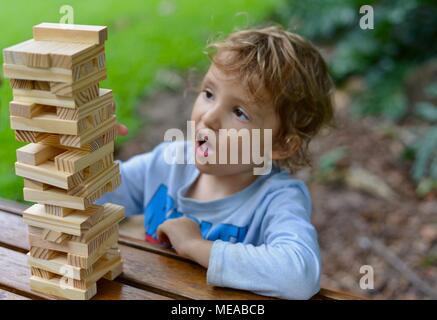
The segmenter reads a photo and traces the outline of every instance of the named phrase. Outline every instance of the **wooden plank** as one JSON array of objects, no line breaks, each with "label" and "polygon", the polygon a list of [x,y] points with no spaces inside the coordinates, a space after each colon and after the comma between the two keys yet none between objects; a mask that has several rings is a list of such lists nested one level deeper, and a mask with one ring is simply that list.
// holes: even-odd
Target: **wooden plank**
[{"label": "wooden plank", "polygon": [[99,280],[112,270],[118,269],[122,262],[119,250],[117,254],[109,253],[104,255],[89,269],[85,269],[69,265],[68,263],[66,254],[61,254],[51,259],[39,259],[28,256],[28,261],[29,265],[61,276],[64,276],[72,280],[79,280],[83,281],[86,287]]},{"label": "wooden plank", "polygon": [[16,175],[25,178],[38,182],[59,188],[68,190],[77,186],[84,182],[85,178],[82,172],[72,173],[68,173],[61,171],[57,170],[53,161],[48,160],[36,166],[25,164],[18,162],[15,163],[15,171]]},{"label": "wooden plank", "polygon": [[102,135],[112,130],[116,125],[116,119],[115,115],[114,115],[103,121],[100,125],[94,128],[89,128],[85,131],[77,135],[61,135],[60,139],[60,143],[67,146],[80,148],[84,146],[85,144],[89,143]]},{"label": "wooden plank", "polygon": [[64,280],[62,277],[54,277],[50,279],[46,279],[42,278],[32,275],[30,278],[30,285],[32,290],[38,292],[47,293],[59,297],[72,300],[88,300],[97,294],[97,286],[95,283],[86,289],[79,289],[69,285]]},{"label": "wooden plank", "polygon": [[4,62],[10,64],[15,64],[24,65],[30,67],[39,67],[48,68],[53,67],[65,69],[72,69],[99,54],[104,50],[103,45],[96,46],[92,44],[52,41],[39,41],[34,39],[30,39],[7,48],[3,49]]},{"label": "wooden plank", "polygon": [[115,163],[96,176],[92,176],[75,188],[66,191],[58,188],[52,187],[44,191],[28,188],[27,187],[23,188],[23,195],[25,200],[28,201],[80,210],[84,210],[90,207],[94,201],[101,197],[103,193],[111,191],[117,187],[120,183],[119,167],[118,163]]},{"label": "wooden plank", "polygon": [[[90,86],[97,84],[101,81],[105,80],[107,76],[106,70],[103,65],[101,66],[91,67],[87,69],[82,69],[85,71],[77,71],[77,73],[73,73],[73,79],[71,82],[61,81],[54,81],[50,83],[50,92],[58,96],[73,97],[75,93],[84,90]],[[91,65],[95,65],[92,62]]]},{"label": "wooden plank", "polygon": [[[39,259],[40,263],[36,262],[38,268],[43,268],[38,270],[50,272],[50,277],[41,277],[39,273],[38,276],[32,276],[30,280],[31,287],[36,290],[45,293],[50,293],[63,298],[83,300],[87,300],[96,294],[97,290],[96,282],[110,273],[111,278],[113,276],[111,271],[120,270],[120,266],[122,266],[122,261],[119,255],[113,255],[109,254],[101,258],[93,265],[92,272],[79,279],[74,279],[68,265],[64,265],[67,261],[65,256],[63,260],[57,261],[51,261],[51,264],[47,264],[44,260]],[[30,267],[35,268],[35,260],[29,259]]]},{"label": "wooden plank", "polygon": [[27,67],[28,66],[8,64],[4,63],[3,65],[4,71],[4,76],[8,78],[44,81],[51,81],[50,92],[58,96],[73,97],[75,93],[84,90],[88,87],[105,79],[107,75],[104,65],[94,67],[96,68],[82,69],[85,71],[74,73],[72,70],[56,68],[48,68],[44,69]]},{"label": "wooden plank", "polygon": [[33,80],[44,81],[63,82],[70,83],[74,81],[73,74],[72,70],[56,68],[47,68],[43,69],[39,68],[32,68],[24,65],[12,64],[3,63],[4,78],[9,78],[20,79]]},{"label": "wooden plank", "polygon": [[59,154],[54,158],[54,162],[57,170],[66,172],[71,173],[75,173],[84,169],[106,156],[112,154],[114,151],[114,142],[112,141],[93,152],[89,152],[78,150],[69,150],[63,153]]},{"label": "wooden plank", "polygon": [[[32,298],[54,299],[55,297],[42,293],[31,290],[29,281],[30,277],[30,268],[28,267],[26,254],[0,247],[0,270],[3,270],[0,274],[0,284],[4,287],[10,288],[16,293],[25,295]],[[168,299],[167,297],[143,290],[135,288],[131,286],[112,281],[102,279],[98,282],[97,295],[92,299],[101,300],[131,300]],[[4,233],[0,232],[0,236]]]},{"label": "wooden plank", "polygon": [[59,217],[65,217],[67,216],[75,210],[73,209],[56,206],[50,205],[45,204],[44,206],[45,212],[47,215]]},{"label": "wooden plank", "polygon": [[114,114],[113,103],[114,105],[112,91],[107,89],[99,89],[97,86],[96,92],[92,92],[93,98],[92,100],[88,102],[73,109],[71,108],[57,107],[57,114],[61,119],[72,120],[79,120],[89,116],[94,112],[111,104],[112,109],[110,111]]},{"label": "wooden plank", "polygon": [[[133,283],[137,286],[142,285],[146,287],[152,287],[157,292],[162,292],[167,294],[185,298],[200,299],[265,299],[267,298],[247,292],[230,289],[208,286],[206,283],[206,270],[202,267],[192,262],[177,259],[160,254],[147,251],[120,244],[119,246],[124,262],[124,273],[120,278],[126,283]],[[4,217],[7,213],[0,213],[0,224],[4,220],[8,227],[14,230],[13,234],[18,234],[25,235],[25,225],[18,216],[13,216],[11,220]],[[343,295],[331,290],[323,289],[316,295],[312,299],[333,300],[346,298],[350,299],[357,296],[347,294]],[[18,246],[28,248],[25,237],[19,237],[15,238],[11,233],[0,234],[0,242],[13,243]]]},{"label": "wooden plank", "polygon": [[107,239],[115,237],[118,240],[118,224],[124,217],[124,208],[113,204],[106,204],[103,206],[104,214],[103,219],[86,231],[80,236],[73,236],[61,243],[52,242],[43,238],[43,228],[29,226],[29,237],[30,245],[57,251],[88,257],[98,250],[101,243],[104,243]]},{"label": "wooden plank", "polygon": [[[204,299],[264,299],[266,298],[250,293],[229,289],[212,287],[206,284],[206,276],[205,269],[199,265],[167,257],[122,245],[119,246],[124,262],[124,273],[120,277],[123,282],[135,284],[135,286],[142,286],[149,288],[154,288],[155,292],[181,298]],[[12,243],[24,249],[29,248],[26,239],[26,228],[24,223],[20,217],[5,213],[0,212],[0,221],[5,220],[9,226],[14,225],[15,235],[0,233],[0,242],[7,243]]]},{"label": "wooden plank", "polygon": [[30,143],[16,150],[17,161],[20,163],[29,165],[36,166],[46,161],[55,157],[63,152],[63,150],[52,146],[34,143]]},{"label": "wooden plank", "polygon": [[43,191],[48,189],[51,186],[46,185],[46,184],[29,179],[24,178],[24,187],[34,189]]},{"label": "wooden plank", "polygon": [[93,101],[97,97],[98,89],[98,84],[94,84],[88,88],[85,88],[74,93],[69,97],[58,96],[50,91],[33,89],[13,89],[14,100],[19,102],[28,103],[33,103],[73,109],[77,107]]},{"label": "wooden plank", "polygon": [[39,114],[43,108],[42,105],[26,102],[11,101],[9,105],[10,116],[14,116],[23,117],[30,119],[35,116]]},{"label": "wooden plank", "polygon": [[0,300],[28,300],[30,299],[24,296],[19,295],[12,292],[1,289],[0,290]]},{"label": "wooden plank", "polygon": [[78,43],[103,44],[107,38],[107,27],[105,26],[80,25],[74,24],[43,23],[42,23],[33,27],[33,38],[36,40],[54,41]]},{"label": "wooden plank", "polygon": [[118,254],[107,253],[98,260],[90,269],[86,269],[70,265],[68,263],[66,254],[60,254],[50,259],[39,259],[28,255],[28,265],[45,270],[58,275],[65,276],[71,279],[80,280],[84,280],[90,283],[98,280],[120,264],[120,253],[118,250]]},{"label": "wooden plank", "polygon": [[31,118],[16,116],[10,116],[10,125],[11,129],[16,130],[23,130],[56,134],[75,135],[80,135],[81,133],[80,127],[78,121],[72,120],[65,120],[61,119],[55,114],[47,112],[40,112],[39,114],[35,115]]},{"label": "wooden plank", "polygon": [[81,236],[88,230],[102,219],[104,215],[103,206],[98,206],[94,205],[86,210],[74,210],[64,217],[58,216],[52,214],[46,213],[45,206],[40,204],[36,204],[23,211],[23,221],[29,225],[41,228],[45,228],[46,227],[52,230],[77,236]]}]

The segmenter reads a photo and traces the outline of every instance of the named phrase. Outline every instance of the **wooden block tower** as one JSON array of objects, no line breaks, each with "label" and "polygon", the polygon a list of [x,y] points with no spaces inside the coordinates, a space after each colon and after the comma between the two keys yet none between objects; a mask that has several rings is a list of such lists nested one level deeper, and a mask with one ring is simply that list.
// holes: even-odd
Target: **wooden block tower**
[{"label": "wooden block tower", "polygon": [[17,150],[16,174],[24,178],[24,200],[37,202],[23,213],[23,219],[28,225],[30,250],[28,260],[31,271],[30,285],[33,290],[68,299],[89,299],[97,293],[96,282],[102,278],[113,279],[122,273],[122,260],[117,246],[118,238],[118,223],[124,218],[124,208],[113,204],[95,205],[95,201],[105,193],[114,190],[120,183],[119,166],[113,162],[114,141],[116,134],[116,122],[112,90],[99,88],[99,82],[106,78],[104,43],[107,37],[107,27],[93,26],[43,23],[33,27],[33,39],[17,44],[4,50],[4,76],[10,79],[14,99],[10,103],[10,123],[18,141],[30,143]]}]

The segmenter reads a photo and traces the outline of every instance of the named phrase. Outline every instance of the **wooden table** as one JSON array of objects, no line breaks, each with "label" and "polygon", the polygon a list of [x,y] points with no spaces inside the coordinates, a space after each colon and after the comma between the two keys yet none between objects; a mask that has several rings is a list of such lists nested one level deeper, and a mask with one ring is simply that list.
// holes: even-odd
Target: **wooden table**
[{"label": "wooden table", "polygon": [[[268,298],[243,291],[209,286],[206,282],[206,269],[190,261],[176,255],[173,251],[152,245],[142,240],[131,231],[131,227],[129,223],[121,226],[119,245],[124,261],[124,273],[114,281],[103,279],[98,282],[98,293],[93,299],[104,300],[190,299],[268,299]],[[0,299],[54,299],[54,297],[31,291],[29,284],[30,270],[27,264],[27,254],[29,247],[27,237],[27,225],[22,221],[21,212],[28,207],[18,203],[0,199]],[[313,299],[356,299],[354,296],[326,289],[322,289]]]}]

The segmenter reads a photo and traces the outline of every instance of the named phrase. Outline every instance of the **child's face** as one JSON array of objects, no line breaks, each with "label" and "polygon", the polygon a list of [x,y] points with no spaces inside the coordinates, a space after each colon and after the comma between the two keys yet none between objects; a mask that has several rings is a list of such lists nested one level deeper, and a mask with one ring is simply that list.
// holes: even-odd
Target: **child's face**
[{"label": "child's face", "polygon": [[[204,78],[202,85],[201,91],[194,104],[192,112],[191,120],[195,121],[196,137],[196,166],[201,172],[216,175],[227,175],[243,173],[252,171],[255,166],[260,167],[260,165],[255,165],[251,156],[251,163],[245,164],[242,163],[242,139],[238,139],[238,164],[230,164],[230,147],[231,141],[227,137],[227,164],[218,164],[219,160],[219,147],[217,147],[225,141],[220,141],[219,134],[219,129],[248,129],[251,134],[253,129],[260,129],[261,133],[261,145],[260,150],[263,151],[263,129],[271,129],[273,138],[278,130],[279,120],[271,105],[267,103],[262,105],[254,101],[246,88],[235,74],[225,73],[212,64]],[[213,143],[214,139],[210,139],[203,145],[198,144],[198,140],[203,140],[205,136],[211,135],[214,131],[216,138],[216,143]],[[200,163],[199,161],[203,156],[208,158],[215,157],[217,164],[205,163]],[[252,150],[252,137],[250,140],[250,150]]]}]

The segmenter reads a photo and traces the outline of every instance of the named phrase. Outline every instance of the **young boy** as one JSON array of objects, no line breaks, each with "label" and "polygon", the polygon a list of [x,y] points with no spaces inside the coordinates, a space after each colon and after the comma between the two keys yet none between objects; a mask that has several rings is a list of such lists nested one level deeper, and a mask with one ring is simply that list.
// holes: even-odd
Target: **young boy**
[{"label": "young boy", "polygon": [[[212,63],[202,83],[202,89],[193,107],[191,120],[195,123],[196,141],[163,142],[148,153],[136,156],[121,165],[122,184],[116,191],[106,194],[98,203],[113,202],[125,206],[127,216],[144,212],[147,241],[170,244],[179,255],[186,257],[207,268],[207,284],[252,291],[258,294],[289,299],[308,299],[320,290],[321,262],[316,232],[311,222],[311,199],[305,184],[291,175],[297,168],[308,163],[307,146],[312,137],[332,119],[332,82],[322,57],[308,41],[279,27],[269,27],[235,32],[224,40],[209,45]],[[268,174],[254,175],[254,168],[258,166],[252,160],[248,163],[225,164],[200,161],[219,154],[223,140],[214,143],[207,137],[211,133],[216,133],[221,129],[272,130],[272,147],[269,155],[274,165]],[[170,164],[165,157],[166,152],[176,152],[182,148],[188,156],[195,155],[195,162],[182,164]]]}]

